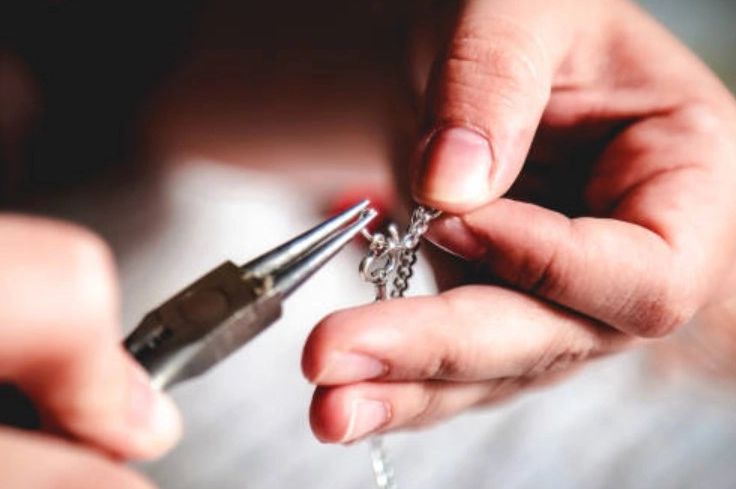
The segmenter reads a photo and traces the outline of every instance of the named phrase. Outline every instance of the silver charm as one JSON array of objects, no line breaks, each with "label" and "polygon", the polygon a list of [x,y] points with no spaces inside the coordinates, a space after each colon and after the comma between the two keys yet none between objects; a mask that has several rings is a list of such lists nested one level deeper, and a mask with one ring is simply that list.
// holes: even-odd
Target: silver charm
[{"label": "silver charm", "polygon": [[[376,300],[402,297],[408,288],[409,280],[413,273],[413,266],[416,262],[418,248],[422,235],[427,231],[429,223],[435,218],[439,216],[440,212],[426,207],[418,206],[412,214],[406,234],[401,237],[395,224],[388,225],[388,234],[377,233],[371,234],[365,230],[361,232],[370,242],[368,255],[362,260],[359,269],[360,273],[364,280],[374,284],[377,292]],[[389,294],[387,288],[392,277],[393,287]]]}]

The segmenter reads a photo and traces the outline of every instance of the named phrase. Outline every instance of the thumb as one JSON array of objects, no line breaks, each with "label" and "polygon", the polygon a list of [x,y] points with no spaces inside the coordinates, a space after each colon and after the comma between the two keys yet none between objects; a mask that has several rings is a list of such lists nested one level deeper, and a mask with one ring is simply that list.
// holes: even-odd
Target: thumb
[{"label": "thumb", "polygon": [[413,173],[413,192],[416,200],[447,212],[464,212],[484,204],[506,192],[520,172],[551,91],[553,75],[571,42],[570,17],[561,3],[542,0],[472,0],[466,2],[460,13],[455,31],[445,54],[437,59],[429,81],[426,99],[426,134],[419,146]]}]

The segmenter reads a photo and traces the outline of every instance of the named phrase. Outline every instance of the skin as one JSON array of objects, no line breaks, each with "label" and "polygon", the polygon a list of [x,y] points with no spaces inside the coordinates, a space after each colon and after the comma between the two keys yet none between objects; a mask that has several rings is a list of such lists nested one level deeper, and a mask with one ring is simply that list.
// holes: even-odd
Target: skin
[{"label": "skin", "polygon": [[[310,414],[316,435],[325,442],[350,442],[373,432],[424,426],[470,408],[505,399],[526,388],[554,382],[595,357],[616,352],[645,338],[665,335],[703,308],[719,304],[718,291],[733,290],[736,196],[733,192],[736,114],[730,94],[698,60],[634,5],[620,0],[477,0],[464,2],[454,15],[422,16],[427,50],[417,50],[416,94],[425,108],[412,172],[414,198],[446,212],[430,231],[430,239],[459,258],[440,252],[437,265],[446,284],[459,285],[439,295],[365,306],[332,314],[317,326],[304,347],[304,374],[318,386]],[[53,221],[2,213],[0,223],[0,377],[27,392],[41,413],[46,431],[33,433],[0,428],[0,487],[55,488],[145,488],[151,485],[119,462],[124,459],[157,457],[174,444],[180,433],[180,420],[169,399],[151,389],[146,378],[119,346],[116,280],[107,246],[87,230]]]},{"label": "skin", "polygon": [[118,328],[118,298],[111,256],[105,244],[90,232],[67,223],[0,213],[0,325],[0,378],[17,386],[30,397],[42,416],[44,432],[33,433],[5,427],[0,428],[0,486],[16,488],[97,488],[103,480],[106,488],[151,488],[148,483],[120,462],[125,458],[151,459],[161,454],[175,443],[180,433],[180,419],[171,400],[151,388],[146,375],[120,347]]},{"label": "skin", "polygon": [[[319,323],[307,341],[303,356],[303,373],[317,386],[311,409],[312,429],[321,441],[347,443],[373,433],[428,425],[466,410],[506,398],[529,387],[557,380],[590,360],[672,332],[705,308],[716,307],[727,292],[733,293],[736,238],[736,107],[730,93],[694,55],[634,4],[624,0],[468,0],[451,16],[443,15],[419,29],[430,50],[416,50],[433,65],[423,72],[417,61],[416,92],[424,106],[415,159],[411,169],[413,198],[446,213],[430,227],[429,240],[458,257],[451,261],[459,270],[452,288],[438,295],[372,304],[334,313]],[[435,264],[446,272],[450,266],[446,256]]]}]

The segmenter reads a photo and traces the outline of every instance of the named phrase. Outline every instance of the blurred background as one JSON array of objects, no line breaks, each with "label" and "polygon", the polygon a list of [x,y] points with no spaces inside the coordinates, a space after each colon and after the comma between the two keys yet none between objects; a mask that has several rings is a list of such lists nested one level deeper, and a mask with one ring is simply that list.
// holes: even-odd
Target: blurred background
[{"label": "blurred background", "polygon": [[[391,163],[404,160],[413,134],[405,50],[411,2],[326,2],[267,5],[221,0],[105,3],[88,1],[25,1],[0,2],[0,200],[4,209],[38,213],[77,221],[94,229],[111,243],[118,263],[123,299],[123,331],[129,331],[144,313],[204,271],[226,259],[242,262],[321,219],[332,204],[350,194],[368,193],[389,206],[394,202]],[[736,486],[736,334],[736,306],[705,314],[671,338],[594,364],[568,382],[491,409],[464,415],[428,431],[391,436],[387,441],[403,488],[652,488],[731,488]],[[306,413],[312,390],[298,371],[301,346],[312,325],[331,310],[372,300],[372,291],[355,273],[362,251],[357,245],[339,257],[286,306],[285,320],[206,377],[173,392],[184,413],[187,433],[181,445],[163,460],[138,466],[163,489],[246,488],[364,488],[372,485],[367,446],[338,447],[321,445],[310,435]],[[736,89],[736,3],[731,0],[649,0],[640,2],[707,62],[732,89]],[[434,289],[429,270],[422,263],[412,293],[431,293]]]}]

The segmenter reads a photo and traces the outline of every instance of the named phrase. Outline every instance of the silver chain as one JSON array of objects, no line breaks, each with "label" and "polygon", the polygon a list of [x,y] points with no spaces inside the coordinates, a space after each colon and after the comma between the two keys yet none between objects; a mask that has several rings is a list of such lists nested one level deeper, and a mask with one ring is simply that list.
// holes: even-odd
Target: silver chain
[{"label": "silver chain", "polygon": [[[387,233],[370,233],[364,230],[363,234],[370,242],[368,255],[362,260],[359,270],[363,279],[373,284],[377,291],[376,300],[402,297],[408,288],[410,279],[413,274],[413,267],[417,259],[417,252],[422,235],[427,231],[430,222],[438,216],[440,212],[423,206],[419,206],[413,211],[407,232],[401,237],[395,224],[389,224]],[[388,291],[388,283],[393,276],[392,290]]]},{"label": "silver chain", "polygon": [[[395,224],[389,224],[387,234],[362,232],[369,241],[369,252],[361,262],[359,269],[362,278],[376,287],[376,301],[403,297],[409,286],[409,281],[413,274],[413,269],[416,262],[418,249],[422,235],[427,231],[429,223],[435,218],[439,216],[440,212],[426,207],[419,206],[413,211],[407,232],[401,237]],[[372,465],[376,486],[380,489],[398,489],[393,466],[384,447],[382,436],[375,436],[370,439]],[[393,277],[392,287],[389,292],[389,284]]]}]

